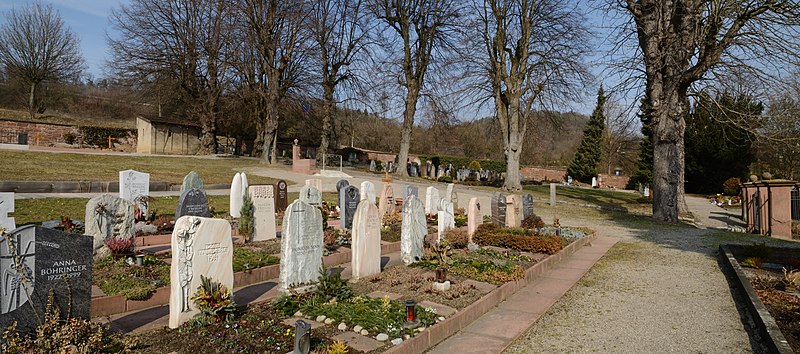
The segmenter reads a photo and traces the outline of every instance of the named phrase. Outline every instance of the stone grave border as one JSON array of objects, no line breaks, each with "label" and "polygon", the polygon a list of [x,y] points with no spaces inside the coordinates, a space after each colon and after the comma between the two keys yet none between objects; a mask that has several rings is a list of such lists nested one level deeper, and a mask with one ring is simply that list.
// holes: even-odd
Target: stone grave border
[{"label": "stone grave border", "polygon": [[719,245],[719,251],[720,259],[723,266],[722,270],[732,284],[734,288],[741,292],[748,313],[755,325],[757,331],[763,342],[771,353],[782,353],[791,354],[793,351],[774,319],[769,313],[766,307],[760,299],[735,258],[732,251],[738,245]]},{"label": "stone grave border", "polygon": [[[155,307],[169,304],[170,286],[159,287],[147,300],[126,300],[124,295],[104,296],[91,298],[91,318],[113,315]],[[278,278],[280,274],[280,263],[262,267],[234,273],[234,286],[238,288]],[[352,253],[349,247],[347,251],[337,252],[323,257],[323,264],[327,266],[340,265],[351,261]],[[400,252],[400,241],[381,244],[381,255]],[[165,237],[165,235],[153,235],[147,237]]]},{"label": "stone grave border", "polygon": [[426,351],[464,328],[526,286],[535,279],[542,276],[544,272],[552,268],[565,258],[570,256],[582,247],[592,242],[597,236],[596,231],[592,233],[574,241],[555,254],[546,257],[529,268],[525,270],[523,278],[499,286],[465,308],[457,312],[445,320],[429,327],[423,331],[397,345],[390,348],[382,353],[422,353]]},{"label": "stone grave border", "polygon": [[[33,193],[114,193],[119,192],[119,181],[0,181],[0,192]],[[149,186],[149,192],[160,191],[180,191],[181,187],[181,183],[172,183],[160,181],[150,181]],[[231,188],[231,184],[204,184],[205,190],[227,189]]]}]

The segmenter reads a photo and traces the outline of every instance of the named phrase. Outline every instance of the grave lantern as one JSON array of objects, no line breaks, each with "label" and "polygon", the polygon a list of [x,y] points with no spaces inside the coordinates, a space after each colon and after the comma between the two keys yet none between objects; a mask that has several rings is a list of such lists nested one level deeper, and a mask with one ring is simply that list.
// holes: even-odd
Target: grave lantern
[{"label": "grave lantern", "polygon": [[417,318],[415,310],[416,302],[413,300],[405,300],[406,314],[406,320],[404,324],[404,328],[413,328],[419,326],[419,321]]},{"label": "grave lantern", "polygon": [[311,345],[311,325],[302,320],[297,320],[296,323],[295,334],[295,338],[294,349],[293,354],[306,354],[310,353]]},{"label": "grave lantern", "polygon": [[436,281],[440,283],[442,283],[446,281],[447,279],[447,269],[442,267],[436,269]]}]

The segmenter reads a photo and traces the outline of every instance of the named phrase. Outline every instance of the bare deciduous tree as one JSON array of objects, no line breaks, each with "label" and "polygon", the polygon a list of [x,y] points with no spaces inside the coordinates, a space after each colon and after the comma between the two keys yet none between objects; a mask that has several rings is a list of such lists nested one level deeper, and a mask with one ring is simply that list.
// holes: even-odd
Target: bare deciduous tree
[{"label": "bare deciduous tree", "polygon": [[202,131],[201,152],[215,153],[217,144],[216,135],[222,95],[229,82],[227,58],[229,41],[226,36],[231,30],[231,8],[228,0],[134,0],[111,13],[111,23],[119,32],[119,38],[108,38],[113,56],[112,65],[118,74],[149,82],[159,75],[170,75],[173,82],[178,83],[180,94],[188,106],[187,115],[199,117]]},{"label": "bare deciduous tree", "polygon": [[520,157],[527,128],[537,105],[545,105],[553,100],[568,100],[576,97],[589,76],[581,61],[586,52],[586,29],[582,27],[583,20],[576,8],[568,6],[566,1],[554,0],[486,0],[476,6],[479,15],[478,30],[482,38],[485,52],[484,74],[488,80],[483,86],[490,92],[501,131],[507,164],[507,174],[503,190],[516,191],[521,189],[520,174]]},{"label": "bare deciduous tree", "polygon": [[761,0],[753,1],[721,0],[717,1],[695,0],[614,0],[610,4],[628,14],[632,21],[621,36],[625,39],[635,33],[643,64],[645,83],[645,96],[649,102],[647,114],[651,116],[654,135],[654,147],[653,218],[669,222],[677,222],[679,213],[686,210],[683,200],[685,116],[689,108],[688,95],[698,83],[731,73],[745,71],[749,74],[762,79],[776,79],[782,63],[797,57],[800,50],[800,43],[796,40],[800,23],[800,6],[796,1],[782,0]]},{"label": "bare deciduous tree", "polygon": [[19,9],[13,8],[6,14],[4,23],[0,29],[0,62],[9,74],[20,78],[30,86],[28,101],[29,113],[32,119],[38,110],[36,98],[38,94],[37,89],[41,83],[47,80],[61,80],[67,78],[77,78],[80,74],[84,65],[83,59],[80,53],[79,40],[64,23],[59,12],[53,9],[52,5],[42,3],[38,1]]},{"label": "bare deciduous tree", "polygon": [[370,5],[373,14],[388,27],[394,35],[398,36],[402,44],[401,64],[402,72],[398,80],[406,91],[403,110],[403,120],[398,161],[400,167],[396,170],[398,175],[404,176],[409,173],[405,167],[408,160],[412,131],[420,93],[425,83],[426,74],[437,52],[446,50],[451,44],[452,35],[459,17],[456,0],[373,0]]}]

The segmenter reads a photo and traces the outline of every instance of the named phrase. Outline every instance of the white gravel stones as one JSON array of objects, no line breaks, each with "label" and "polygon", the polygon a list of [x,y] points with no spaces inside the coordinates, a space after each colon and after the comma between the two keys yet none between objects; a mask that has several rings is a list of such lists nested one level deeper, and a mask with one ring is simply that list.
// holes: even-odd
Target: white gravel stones
[{"label": "white gravel stones", "polygon": [[316,317],[315,321],[318,322],[323,322],[325,321],[327,317],[323,315],[320,315]]},{"label": "white gravel stones", "polygon": [[401,338],[396,338],[392,340],[391,343],[396,346],[397,345],[401,344],[403,341],[403,339]]},{"label": "white gravel stones", "polygon": [[376,336],[376,340],[383,342],[384,341],[388,340],[389,336],[388,335],[384,333],[381,333]]},{"label": "white gravel stones", "polygon": [[328,318],[324,320],[324,323],[327,325],[329,325],[333,323],[335,321],[331,318]]},{"label": "white gravel stones", "polygon": [[364,336],[368,336],[369,334],[369,333],[366,329],[362,329],[360,332],[361,335]]},{"label": "white gravel stones", "polygon": [[357,325],[353,327],[353,331],[357,333],[360,333],[362,331],[363,327],[359,325]]},{"label": "white gravel stones", "polygon": [[339,324],[337,328],[342,331],[346,331],[348,329],[347,325],[343,322]]}]

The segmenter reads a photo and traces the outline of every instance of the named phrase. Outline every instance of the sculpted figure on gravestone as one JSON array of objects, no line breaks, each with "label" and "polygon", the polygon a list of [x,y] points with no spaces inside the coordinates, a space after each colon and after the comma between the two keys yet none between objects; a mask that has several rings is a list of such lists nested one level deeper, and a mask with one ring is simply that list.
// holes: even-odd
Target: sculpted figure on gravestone
[{"label": "sculpted figure on gravestone", "polygon": [[180,312],[186,312],[190,311],[189,303],[192,289],[189,288],[193,278],[192,263],[193,253],[192,246],[197,228],[201,223],[200,219],[193,217],[190,217],[183,223],[176,225],[179,243],[178,247],[179,251],[179,259],[178,272],[182,294],[180,301],[181,305]]}]

